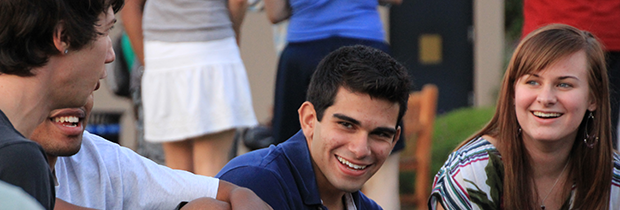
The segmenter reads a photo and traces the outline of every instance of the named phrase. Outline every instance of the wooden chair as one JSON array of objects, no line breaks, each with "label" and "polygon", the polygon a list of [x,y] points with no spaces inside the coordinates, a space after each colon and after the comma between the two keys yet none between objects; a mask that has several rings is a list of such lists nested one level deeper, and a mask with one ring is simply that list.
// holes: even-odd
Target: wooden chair
[{"label": "wooden chair", "polygon": [[421,91],[412,92],[409,97],[408,105],[408,109],[403,118],[403,124],[406,141],[406,147],[401,154],[399,166],[399,171],[415,171],[414,194],[400,194],[401,205],[406,206],[415,206],[418,210],[427,209],[426,203],[430,192],[430,187],[432,180],[430,169],[431,157],[431,150],[433,131],[433,126],[435,118],[438,96],[438,89],[436,85],[430,84],[425,84]]}]

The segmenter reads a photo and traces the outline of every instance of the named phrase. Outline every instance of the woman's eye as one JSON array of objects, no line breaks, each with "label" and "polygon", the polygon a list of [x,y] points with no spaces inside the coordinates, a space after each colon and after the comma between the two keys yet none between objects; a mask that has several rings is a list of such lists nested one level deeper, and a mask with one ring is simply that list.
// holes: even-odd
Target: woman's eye
[{"label": "woman's eye", "polygon": [[526,84],[533,85],[538,85],[539,83],[538,82],[533,80],[528,80],[530,81],[526,81]]},{"label": "woman's eye", "polygon": [[573,85],[566,83],[562,83],[558,84],[558,87],[567,88],[573,87],[571,86]]}]

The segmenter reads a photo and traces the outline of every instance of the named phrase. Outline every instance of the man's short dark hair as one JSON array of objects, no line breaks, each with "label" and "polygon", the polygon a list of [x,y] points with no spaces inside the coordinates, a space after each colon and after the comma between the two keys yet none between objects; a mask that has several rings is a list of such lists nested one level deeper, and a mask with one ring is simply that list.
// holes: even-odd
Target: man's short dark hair
[{"label": "man's short dark hair", "polygon": [[33,76],[32,68],[44,66],[48,61],[50,56],[60,53],[56,48],[53,41],[53,34],[62,27],[61,40],[69,44],[69,50],[79,50],[93,42],[101,33],[95,29],[100,14],[105,13],[111,6],[115,13],[119,11],[124,4],[124,0],[0,0],[0,74],[9,74],[21,76]]},{"label": "man's short dark hair", "polygon": [[398,124],[407,109],[407,104],[411,83],[405,67],[383,51],[369,47],[360,45],[350,46],[342,47],[332,52],[321,61],[313,75],[307,93],[307,101],[313,104],[316,111],[317,119],[321,121],[325,110],[334,103],[335,97],[340,86],[354,92],[367,94],[374,98],[382,99],[399,104]]}]

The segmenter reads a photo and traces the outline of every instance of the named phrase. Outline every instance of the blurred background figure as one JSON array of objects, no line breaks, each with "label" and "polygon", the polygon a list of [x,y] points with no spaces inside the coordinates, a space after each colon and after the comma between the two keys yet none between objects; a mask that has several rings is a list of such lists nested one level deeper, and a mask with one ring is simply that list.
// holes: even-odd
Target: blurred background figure
[{"label": "blurred background figure", "polygon": [[143,25],[145,70],[142,79],[142,91],[145,139],[150,142],[162,142],[167,165],[172,168],[181,169],[203,175],[214,176],[228,161],[235,129],[239,127],[253,126],[257,124],[253,109],[248,79],[238,49],[241,24],[244,18],[247,5],[247,0],[213,1],[183,0],[166,1],[162,0],[149,0],[144,4]]},{"label": "blurred background figure", "polygon": [[[144,140],[144,115],[142,103],[141,85],[142,77],[144,70],[144,48],[143,50],[144,41],[142,27],[142,19],[145,0],[127,0],[124,8],[120,12],[124,29],[119,39],[120,44],[115,46],[120,48],[117,52],[120,61],[125,61],[113,67],[124,69],[129,73],[124,74],[128,76],[127,93],[124,95],[116,93],[119,91],[114,91],[117,95],[131,99],[134,115],[137,145],[136,152],[141,155],[150,159],[160,164],[165,164],[165,158],[161,144],[162,143],[148,142]],[[116,77],[110,77],[107,79],[112,79]]]}]

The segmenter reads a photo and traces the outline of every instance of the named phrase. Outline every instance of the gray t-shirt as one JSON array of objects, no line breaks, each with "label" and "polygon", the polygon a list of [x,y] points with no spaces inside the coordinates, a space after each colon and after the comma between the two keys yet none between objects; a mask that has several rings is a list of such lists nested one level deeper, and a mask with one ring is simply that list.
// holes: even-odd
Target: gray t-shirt
[{"label": "gray t-shirt", "polygon": [[227,0],[148,0],[144,8],[143,27],[144,39],[148,41],[181,42],[208,41],[221,39],[235,36],[227,7]]}]

